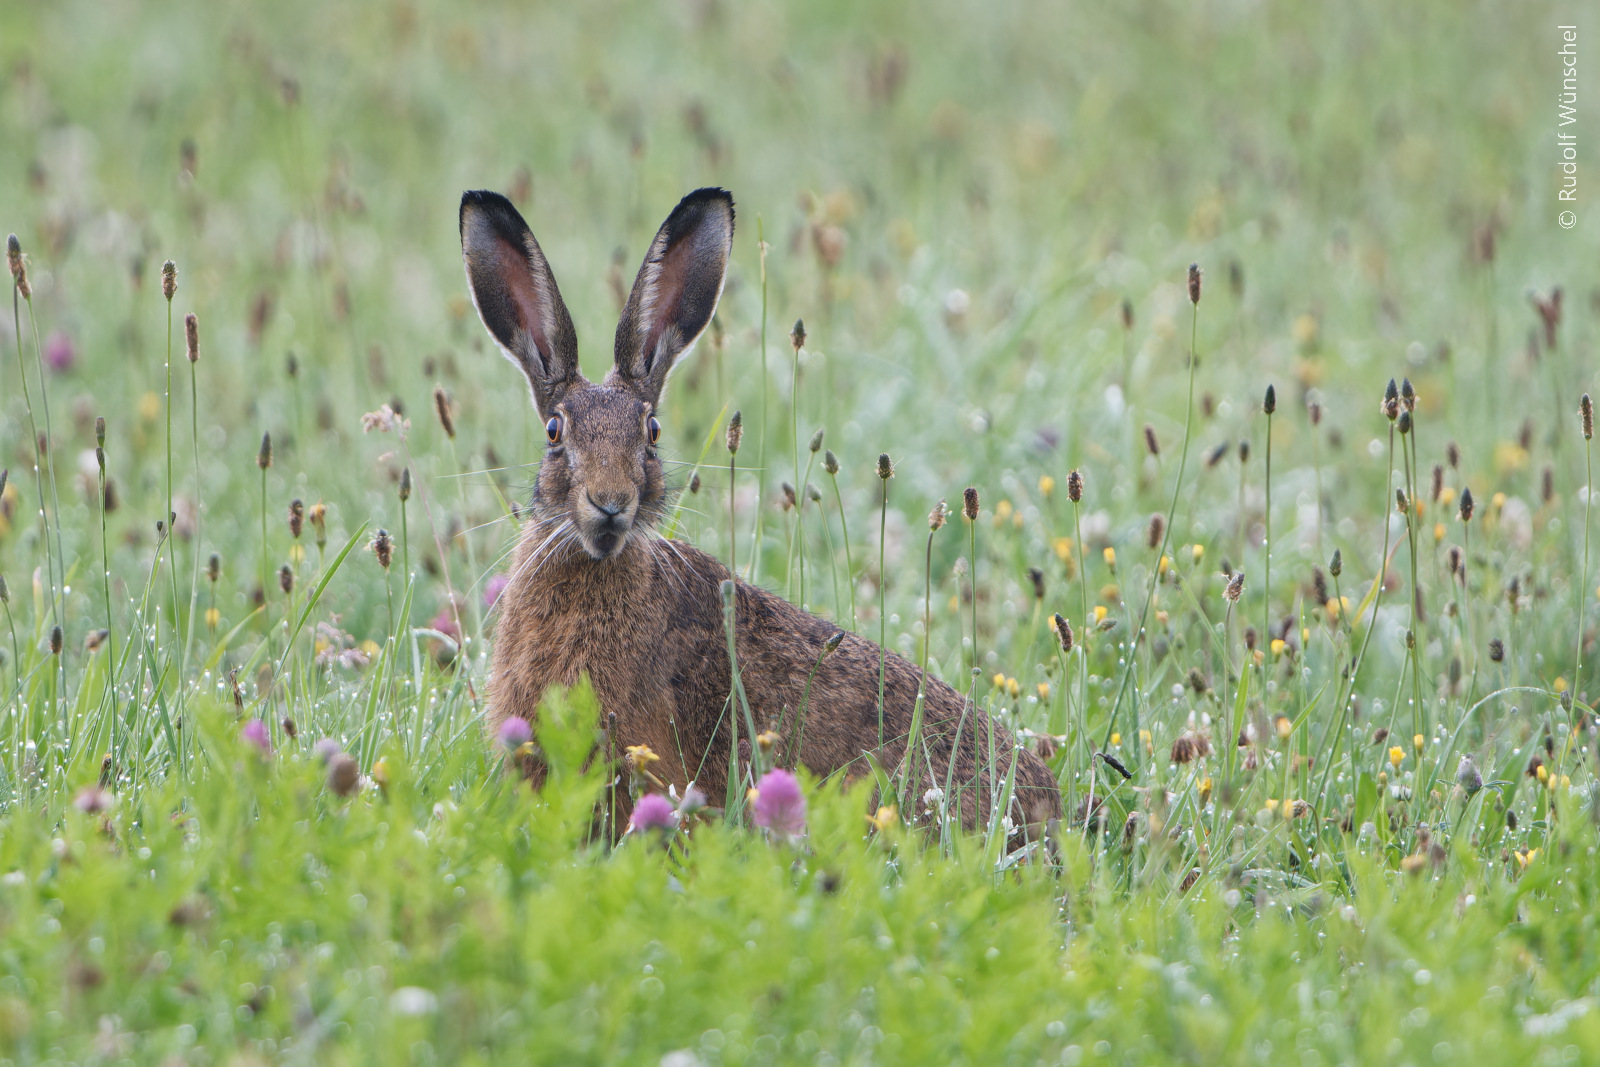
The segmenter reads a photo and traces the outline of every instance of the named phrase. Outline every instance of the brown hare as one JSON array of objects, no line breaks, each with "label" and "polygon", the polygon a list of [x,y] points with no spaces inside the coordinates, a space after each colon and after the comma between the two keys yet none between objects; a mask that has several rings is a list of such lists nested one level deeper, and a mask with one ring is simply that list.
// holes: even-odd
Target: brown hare
[{"label": "brown hare", "polygon": [[[489,191],[466,192],[461,202],[460,229],[467,278],[483,324],[507,357],[524,372],[548,438],[525,526],[500,598],[489,685],[490,732],[512,716],[532,721],[546,687],[589,674],[615,747],[648,745],[661,759],[651,770],[682,791],[691,780],[715,803],[725,795],[735,737],[750,741],[741,706],[733,702],[721,583],[732,577],[720,560],[655,531],[669,500],[657,447],[661,427],[655,415],[669,372],[709,324],[722,290],[734,228],[734,205],[726,190],[707,188],[690,193],[674,208],[649,247],[616,331],[614,364],[600,384],[581,375],[574,327],[548,263],[524,220],[508,199]],[[851,778],[871,773],[867,752],[891,775],[900,769],[911,729],[920,672],[909,661],[888,652],[880,719],[880,646],[851,632],[824,658],[824,647],[840,628],[761,588],[735,581],[736,653],[756,730],[776,728],[784,735],[771,752],[778,763]],[[983,824],[1010,778],[1014,788],[1008,826],[1036,832],[1061,812],[1058,786],[1043,761],[951,687],[929,677],[915,769],[918,815],[939,802],[948,779],[954,785],[945,801],[967,827]],[[803,729],[794,724],[814,667]]]}]

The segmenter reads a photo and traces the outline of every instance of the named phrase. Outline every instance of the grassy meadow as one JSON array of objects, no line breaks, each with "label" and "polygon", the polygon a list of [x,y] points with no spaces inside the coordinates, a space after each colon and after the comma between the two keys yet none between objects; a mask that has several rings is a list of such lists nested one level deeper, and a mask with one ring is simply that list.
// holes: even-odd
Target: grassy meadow
[{"label": "grassy meadow", "polygon": [[[0,7],[0,229],[18,235],[11,318],[0,338],[0,1064],[537,1063],[1569,1063],[1600,1059],[1600,801],[1596,739],[1600,540],[1590,543],[1590,440],[1600,293],[1593,212],[1558,229],[1551,149],[1559,9],[1545,3],[1287,6],[1150,0],[1128,5],[921,3],[264,4],[63,0]],[[524,383],[479,325],[462,274],[456,207],[465,188],[504,191],[532,224],[572,311],[588,376],[604,373],[617,314],[651,235],[682,194],[706,184],[733,191],[739,226],[717,321],[673,377],[659,415],[678,505],[667,527],[762,584],[921,663],[1014,727],[1058,772],[1067,814],[1044,847],[1007,853],[1005,832],[938,833],[938,796],[873,815],[869,786],[804,780],[807,833],[793,839],[710,809],[610,844],[592,832],[608,784],[652,792],[648,765],[593,762],[599,712],[585,687],[549,696],[536,738],[551,780],[535,795],[482,725],[494,602],[544,441]],[[723,436],[737,410],[745,439],[732,463]]]}]

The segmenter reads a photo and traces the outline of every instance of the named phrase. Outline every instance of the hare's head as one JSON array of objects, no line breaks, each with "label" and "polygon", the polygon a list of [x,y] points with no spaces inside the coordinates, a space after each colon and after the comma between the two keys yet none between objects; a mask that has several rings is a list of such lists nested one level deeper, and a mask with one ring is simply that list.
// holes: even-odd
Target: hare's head
[{"label": "hare's head", "polygon": [[462,196],[460,230],[467,278],[482,321],[503,352],[527,377],[535,406],[544,422],[547,444],[532,504],[537,520],[552,524],[569,523],[586,552],[597,560],[618,554],[635,528],[659,518],[664,506],[664,480],[655,448],[661,429],[655,413],[671,367],[694,343],[710,321],[722,290],[734,227],[733,201],[725,190],[710,188],[689,193],[670,214],[649,248],[617,327],[614,365],[601,383],[590,382],[580,373],[575,331],[549,266],[525,221],[510,202],[495,192],[473,191]]}]

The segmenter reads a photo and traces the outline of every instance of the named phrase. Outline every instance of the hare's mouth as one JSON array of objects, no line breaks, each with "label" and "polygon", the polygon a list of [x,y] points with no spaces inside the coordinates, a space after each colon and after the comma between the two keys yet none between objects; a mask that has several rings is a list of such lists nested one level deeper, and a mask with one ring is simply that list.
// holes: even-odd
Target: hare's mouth
[{"label": "hare's mouth", "polygon": [[585,492],[579,503],[576,526],[585,551],[597,561],[612,557],[622,550],[631,532],[638,504],[636,498],[625,503],[597,502]]}]

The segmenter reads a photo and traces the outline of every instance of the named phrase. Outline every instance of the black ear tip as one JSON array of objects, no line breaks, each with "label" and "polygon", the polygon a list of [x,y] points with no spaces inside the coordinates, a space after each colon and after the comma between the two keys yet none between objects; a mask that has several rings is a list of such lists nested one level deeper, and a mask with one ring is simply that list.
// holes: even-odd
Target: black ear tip
[{"label": "black ear tip", "polygon": [[735,206],[733,196],[728,190],[718,187],[704,187],[691,192],[684,197],[672,214],[679,217],[686,215],[698,217],[706,210],[721,208],[726,211],[731,229],[735,218]]},{"label": "black ear tip", "polygon": [[468,190],[463,193],[459,213],[459,223],[464,234],[470,216],[481,216],[497,231],[514,234],[527,229],[526,223],[513,204],[501,194],[488,190]]}]

